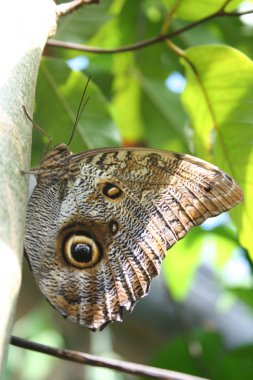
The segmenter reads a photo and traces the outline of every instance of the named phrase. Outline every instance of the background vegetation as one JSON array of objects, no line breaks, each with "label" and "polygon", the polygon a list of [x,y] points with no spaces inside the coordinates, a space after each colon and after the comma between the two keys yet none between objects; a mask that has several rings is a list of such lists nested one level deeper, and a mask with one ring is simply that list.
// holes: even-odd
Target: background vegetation
[{"label": "background vegetation", "polygon": [[[132,315],[126,315],[122,324],[113,324],[100,333],[91,333],[84,328],[63,320],[46,302],[38,290],[26,263],[24,263],[24,278],[13,334],[60,347],[66,347],[153,365],[214,379],[245,379],[252,379],[253,365],[253,324],[252,239],[252,215],[253,69],[252,19],[221,13],[222,6],[228,12],[241,12],[243,1],[149,0],[134,1],[126,0],[104,0],[98,5],[89,5],[61,19],[55,39],[104,48],[117,48],[180,29],[199,20],[203,21],[180,33],[172,39],[127,52],[101,53],[83,53],[70,49],[47,46],[40,70],[37,86],[35,120],[53,139],[54,143],[67,142],[73,126],[78,105],[88,76],[92,78],[86,95],[90,97],[71,147],[73,152],[104,146],[146,146],[190,153],[214,163],[234,177],[245,192],[245,202],[230,213],[195,229],[170,251],[164,263],[162,275],[154,281],[150,295],[138,303]],[[33,379],[42,380],[51,378],[72,379],[121,379],[130,377],[112,371],[74,365],[16,348],[11,347],[5,379]],[[34,129],[32,166],[38,165],[46,142],[45,138]],[[251,10],[253,3],[248,2]]]}]

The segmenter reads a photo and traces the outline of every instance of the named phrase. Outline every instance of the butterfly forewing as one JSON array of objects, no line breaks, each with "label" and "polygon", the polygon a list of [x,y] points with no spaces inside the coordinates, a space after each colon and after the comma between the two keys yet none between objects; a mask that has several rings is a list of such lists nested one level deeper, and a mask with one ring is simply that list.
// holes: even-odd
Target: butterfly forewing
[{"label": "butterfly forewing", "polygon": [[[101,149],[73,155],[66,154],[66,159],[62,159],[62,146],[59,152],[50,153],[36,172],[39,181],[28,205],[25,247],[33,272],[42,291],[53,306],[70,319],[95,330],[114,320],[121,320],[122,307],[132,311],[137,300],[147,294],[151,279],[157,275],[166,252],[176,241],[184,237],[193,226],[200,224],[209,217],[215,216],[236,206],[243,198],[242,192],[233,179],[216,167],[192,156],[157,150],[139,149]],[[57,161],[57,154],[61,155],[61,159]]]}]

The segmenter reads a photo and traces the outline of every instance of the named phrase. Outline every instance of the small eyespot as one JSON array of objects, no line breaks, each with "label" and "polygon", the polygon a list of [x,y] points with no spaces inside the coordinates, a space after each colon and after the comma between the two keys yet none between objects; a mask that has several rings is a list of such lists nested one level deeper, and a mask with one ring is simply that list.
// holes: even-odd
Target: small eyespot
[{"label": "small eyespot", "polygon": [[210,187],[212,186],[207,185],[209,186],[204,187],[204,189],[206,192],[210,192],[212,188]]},{"label": "small eyespot", "polygon": [[117,186],[114,184],[109,182],[105,182],[103,185],[102,190],[102,194],[108,198],[114,200],[119,198],[123,195],[123,191]]},{"label": "small eyespot", "polygon": [[119,228],[119,226],[118,222],[117,222],[113,220],[112,219],[109,223],[109,228],[112,235],[114,235],[118,232]]},{"label": "small eyespot", "polygon": [[99,245],[92,238],[85,235],[77,234],[73,230],[73,234],[69,235],[64,242],[63,249],[64,256],[68,264],[77,268],[81,269],[85,269],[93,267],[99,262],[102,256],[102,251]]}]

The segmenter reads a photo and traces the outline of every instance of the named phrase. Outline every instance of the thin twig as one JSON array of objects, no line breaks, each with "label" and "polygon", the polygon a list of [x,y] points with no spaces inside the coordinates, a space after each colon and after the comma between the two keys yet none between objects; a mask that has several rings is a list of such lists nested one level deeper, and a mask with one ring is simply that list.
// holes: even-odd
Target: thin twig
[{"label": "thin twig", "polygon": [[240,12],[226,12],[223,8],[216,12],[201,19],[191,23],[181,28],[163,35],[159,35],[146,40],[141,41],[136,43],[120,47],[121,48],[111,48],[113,49],[100,48],[69,42],[50,39],[47,43],[48,46],[52,46],[62,48],[66,48],[78,51],[89,52],[101,54],[112,54],[117,53],[137,50],[154,44],[162,42],[167,39],[170,39],[180,34],[198,26],[208,21],[217,17],[222,17],[226,16],[237,17],[244,15],[253,13],[253,9],[248,11]]},{"label": "thin twig", "polygon": [[80,352],[57,348],[51,347],[37,343],[26,340],[18,337],[12,336],[11,339],[11,344],[15,346],[28,349],[34,351],[42,353],[62,359],[78,363],[83,364],[113,369],[122,372],[127,373],[138,376],[144,376],[155,379],[164,380],[208,380],[206,379],[173,371],[161,369],[157,368],[134,363],[118,360],[101,358],[96,356]]},{"label": "thin twig", "polygon": [[95,4],[99,4],[99,0],[73,0],[72,2],[60,4],[56,6],[56,12],[58,17],[66,15],[76,10],[80,7],[84,5],[89,5],[95,3]]}]

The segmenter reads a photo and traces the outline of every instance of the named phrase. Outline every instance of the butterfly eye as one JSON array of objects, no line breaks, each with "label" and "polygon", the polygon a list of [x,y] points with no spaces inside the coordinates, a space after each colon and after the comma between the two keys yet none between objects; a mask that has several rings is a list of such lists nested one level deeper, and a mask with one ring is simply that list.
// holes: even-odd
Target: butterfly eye
[{"label": "butterfly eye", "polygon": [[99,262],[102,256],[102,252],[100,248],[96,242],[91,238],[85,235],[78,235],[72,234],[74,235],[69,236],[65,242],[63,247],[64,255],[66,260],[70,265],[80,269],[85,269],[93,267]]},{"label": "butterfly eye", "polygon": [[123,191],[117,186],[114,184],[109,182],[105,182],[104,184],[103,182],[102,193],[103,195],[112,200],[114,200],[118,199],[123,195]]}]

